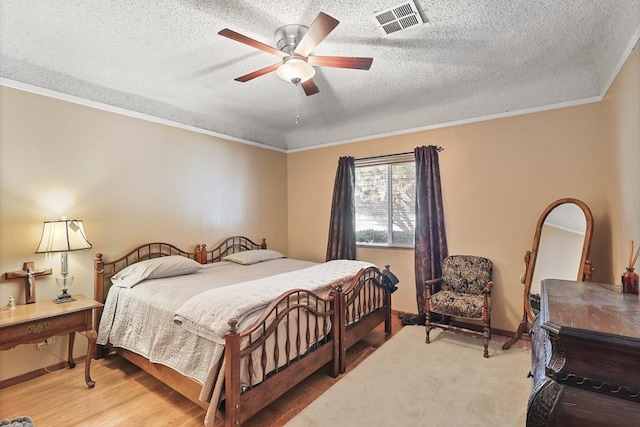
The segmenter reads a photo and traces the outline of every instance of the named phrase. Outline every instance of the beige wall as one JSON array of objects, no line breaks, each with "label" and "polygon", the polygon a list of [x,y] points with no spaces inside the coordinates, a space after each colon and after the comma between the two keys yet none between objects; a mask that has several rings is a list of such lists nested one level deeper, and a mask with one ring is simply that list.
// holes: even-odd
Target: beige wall
[{"label": "beige wall", "polygon": [[[636,247],[640,246],[640,49],[637,44],[602,102],[608,145],[607,149],[611,151],[611,163],[602,165],[606,172],[608,201],[610,208],[611,233],[606,243],[611,249],[611,262],[613,266],[613,274],[611,279],[615,284],[620,284],[620,275],[627,266],[627,242],[632,239],[636,242]],[[640,265],[636,264],[636,268],[640,270]]]},{"label": "beige wall", "polygon": [[[597,267],[596,278],[607,278],[609,255],[600,251],[602,241],[609,237],[601,222],[607,207],[601,162],[610,154],[602,134],[600,103],[581,106],[371,140],[295,153],[288,155],[289,181],[289,251],[291,256],[324,260],[333,184],[338,158],[345,155],[361,157],[411,151],[417,146],[433,144],[446,148],[440,155],[440,162],[449,252],[453,254],[475,254],[491,258],[495,263],[494,279],[495,283],[493,325],[499,329],[514,330],[522,315],[522,288],[519,278],[524,269],[522,259],[525,251],[531,249],[534,230],[538,217],[549,203],[561,197],[574,197],[582,200],[590,206],[596,219],[592,258]],[[359,249],[358,258],[380,264],[390,264],[400,279],[400,290],[394,294],[393,305],[396,310],[416,312],[412,250]]]},{"label": "beige wall", "polygon": [[[53,267],[54,275],[37,280],[37,300],[53,299],[58,293],[53,276],[60,274],[60,256],[34,255],[42,230],[42,222],[62,215],[82,219],[93,249],[87,252],[69,253],[70,271],[75,280],[70,292],[93,295],[92,261],[97,251],[114,258],[138,244],[153,241],[166,241],[191,251],[196,243],[213,244],[228,235],[243,234],[256,240],[266,236],[271,248],[287,253],[287,167],[285,154],[112,113],[25,92],[2,86],[0,91],[0,274],[21,269],[24,261],[35,261],[37,268]],[[38,352],[33,345],[20,346],[10,351],[0,352],[0,380],[8,378],[56,363],[63,357],[66,339],[59,339],[52,352]],[[0,305],[5,305],[12,294],[20,304],[24,302],[23,282],[0,280]],[[77,355],[85,354],[86,340],[76,339]]]},{"label": "beige wall", "polygon": [[[592,210],[595,224],[590,257],[595,267],[593,281],[618,284],[627,259],[627,241],[633,238],[640,247],[640,59],[640,54],[636,46],[602,102],[574,107],[434,130],[412,133],[290,154],[288,158],[289,206],[289,256],[324,260],[334,176],[338,158],[345,155],[362,157],[412,151],[416,146],[434,144],[446,148],[440,157],[449,252],[485,255],[495,262],[494,327],[514,331],[522,314],[522,287],[518,282],[523,269],[522,257],[531,247],[536,221],[546,206],[558,198],[571,197],[583,200]],[[396,310],[416,312],[412,250],[359,248],[357,257],[381,265],[390,264],[401,280],[400,290],[394,294],[393,306]]]},{"label": "beige wall", "polygon": [[[596,222],[591,257],[596,268],[594,280],[617,283],[626,258],[626,242],[633,237],[640,246],[640,121],[640,58],[635,49],[603,102],[582,106],[372,140],[287,155],[40,96],[0,86],[0,273],[20,269],[24,261],[35,261],[38,268],[52,267],[59,274],[59,258],[33,254],[40,237],[42,221],[65,215],[83,219],[93,250],[70,253],[70,272],[76,277],[72,292],[92,295],[92,259],[97,251],[111,258],[144,241],[165,240],[190,250],[197,242],[212,244],[223,236],[241,233],[253,238],[267,237],[271,247],[294,257],[322,261],[325,256],[331,196],[338,157],[345,155],[360,157],[411,151],[417,146],[434,144],[446,147],[440,157],[449,252],[485,255],[495,261],[494,327],[513,331],[522,313],[522,257],[531,247],[535,224],[544,207],[560,197],[576,197],[589,204]],[[379,265],[390,264],[401,280],[400,289],[394,296],[394,309],[416,312],[412,250],[359,249],[358,257]],[[39,352],[29,344],[0,354],[0,381],[61,361],[67,339],[61,338],[51,352]],[[11,294],[24,301],[22,282],[0,280],[0,305],[4,305]],[[38,281],[37,299],[53,299],[58,292],[51,275]],[[76,355],[84,354],[86,347],[83,338],[78,338]]]}]

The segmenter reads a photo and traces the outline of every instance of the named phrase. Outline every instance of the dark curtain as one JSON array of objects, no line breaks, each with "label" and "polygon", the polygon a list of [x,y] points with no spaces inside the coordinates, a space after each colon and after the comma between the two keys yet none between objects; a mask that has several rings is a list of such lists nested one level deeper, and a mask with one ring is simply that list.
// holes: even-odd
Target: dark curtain
[{"label": "dark curtain", "polygon": [[416,166],[416,194],[415,213],[416,217],[415,232],[415,273],[418,316],[406,316],[402,322],[406,324],[425,324],[425,303],[424,284],[426,280],[441,277],[441,262],[448,254],[445,230],[441,183],[437,147],[433,146],[421,146],[414,150]]},{"label": "dark curtain", "polygon": [[354,157],[340,157],[338,164],[334,187],[326,260],[344,259],[355,260],[356,256],[355,213],[355,162]]}]

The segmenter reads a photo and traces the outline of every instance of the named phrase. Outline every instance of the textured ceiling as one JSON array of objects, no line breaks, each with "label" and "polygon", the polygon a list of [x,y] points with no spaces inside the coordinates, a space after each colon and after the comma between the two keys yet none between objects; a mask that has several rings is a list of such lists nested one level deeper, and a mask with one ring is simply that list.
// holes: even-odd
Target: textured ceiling
[{"label": "textured ceiling", "polygon": [[[454,122],[600,97],[606,89],[640,33],[640,0],[431,0],[415,2],[430,23],[387,36],[377,25],[373,13],[398,4],[399,0],[304,1],[260,0],[241,1],[143,0],[1,0],[0,5],[0,74],[3,78],[285,150],[291,150]],[[279,61],[276,57],[217,35],[225,26],[273,47],[273,32],[282,25],[296,23],[309,25],[320,11],[339,19],[340,24],[312,53],[318,55],[374,57],[370,71],[318,67],[315,80],[321,92],[308,98],[300,88],[279,79],[274,72],[242,84],[232,79]],[[300,115],[299,125],[295,125],[296,109]]]}]

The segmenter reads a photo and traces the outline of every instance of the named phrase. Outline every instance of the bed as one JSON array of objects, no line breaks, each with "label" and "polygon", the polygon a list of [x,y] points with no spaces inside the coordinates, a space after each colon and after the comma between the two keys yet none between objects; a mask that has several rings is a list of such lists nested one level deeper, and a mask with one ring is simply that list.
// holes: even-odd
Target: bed
[{"label": "bed", "polygon": [[[330,375],[336,376],[346,370],[346,350],[383,321],[386,332],[390,332],[391,310],[389,287],[385,287],[385,275],[377,267],[358,261],[341,261],[319,264],[285,258],[277,258],[262,262],[245,264],[222,260],[230,256],[243,258],[269,253],[265,240],[258,244],[245,237],[234,235],[209,250],[205,245],[196,245],[192,253],[166,243],[151,243],[142,245],[113,261],[107,261],[98,253],[95,262],[95,298],[105,303],[104,313],[97,313],[96,324],[100,324],[98,355],[114,350],[208,411],[204,425],[213,425],[220,400],[224,400],[225,425],[239,425],[312,373],[326,365]],[[130,287],[120,285],[121,273],[160,258],[201,265],[194,273],[142,281]],[[205,328],[191,317],[197,304],[211,311],[197,315],[204,319],[219,319]],[[241,298],[239,306],[255,304],[248,313],[241,313],[230,303]],[[204,295],[216,300],[228,297],[222,308],[213,306]]]}]

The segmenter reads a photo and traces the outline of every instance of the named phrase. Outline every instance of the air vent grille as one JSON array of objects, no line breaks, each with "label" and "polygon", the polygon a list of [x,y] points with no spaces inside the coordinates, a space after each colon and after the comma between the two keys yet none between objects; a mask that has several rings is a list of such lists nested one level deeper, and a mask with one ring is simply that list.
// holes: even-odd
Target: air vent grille
[{"label": "air vent grille", "polygon": [[397,21],[392,21],[391,23],[387,24],[382,27],[388,35],[389,34],[399,31],[403,29],[399,22]]},{"label": "air vent grille", "polygon": [[415,13],[409,3],[404,3],[394,8],[394,12],[398,17],[402,17],[413,14]]},{"label": "air vent grille", "polygon": [[383,25],[395,20],[396,18],[392,11],[388,11],[379,15],[376,15],[376,18],[380,24],[381,25]]},{"label": "air vent grille", "polygon": [[413,26],[418,25],[418,21],[414,14],[410,16],[406,17],[405,17],[399,20],[400,24],[403,28],[407,28]]},{"label": "air vent grille", "polygon": [[402,3],[376,13],[374,15],[380,27],[384,30],[386,34],[390,34],[425,23],[414,1],[406,1]]}]

